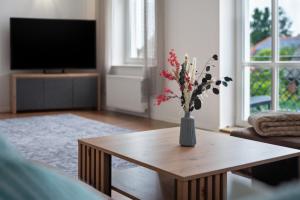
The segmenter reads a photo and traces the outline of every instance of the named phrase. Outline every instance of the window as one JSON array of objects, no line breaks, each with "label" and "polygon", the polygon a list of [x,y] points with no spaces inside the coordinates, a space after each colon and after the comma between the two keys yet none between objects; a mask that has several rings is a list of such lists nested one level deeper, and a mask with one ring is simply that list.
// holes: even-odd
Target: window
[{"label": "window", "polygon": [[155,25],[156,27],[155,18],[155,0],[128,0],[128,4],[127,23],[128,23],[127,30],[126,51],[125,49],[126,55],[126,59],[125,59],[127,63],[139,63],[144,61],[145,49],[145,37],[147,34],[147,46],[148,58],[153,59],[155,58],[155,48],[156,32]]},{"label": "window", "polygon": [[239,15],[238,30],[238,72],[241,76],[238,77],[238,85],[242,85],[238,95],[239,108],[238,109],[238,124],[242,124],[250,114],[270,110],[300,112],[300,25],[299,21],[300,15],[298,9],[300,6],[300,0],[247,0],[243,1],[239,1],[238,10]]}]

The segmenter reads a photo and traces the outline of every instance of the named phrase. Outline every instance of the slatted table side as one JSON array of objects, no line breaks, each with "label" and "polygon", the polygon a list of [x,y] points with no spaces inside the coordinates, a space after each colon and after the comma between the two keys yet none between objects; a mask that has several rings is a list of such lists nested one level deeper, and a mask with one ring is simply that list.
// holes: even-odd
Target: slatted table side
[{"label": "slatted table side", "polygon": [[[98,150],[93,147],[79,141],[78,160],[78,173],[80,180],[88,184],[98,190],[108,195],[111,195],[111,155],[105,153],[105,152]],[[180,200],[227,200],[227,173],[220,174],[189,180],[175,180],[175,186],[174,191],[175,195],[175,199]]]},{"label": "slatted table side", "polygon": [[218,174],[206,177],[199,178],[191,180],[185,181],[179,180],[175,180],[175,195],[177,200],[226,200],[227,198],[227,173],[221,173],[223,174]]},{"label": "slatted table side", "polygon": [[98,190],[110,196],[111,194],[111,155],[107,154],[104,152],[94,148],[93,147],[79,141],[78,150],[78,175],[80,180],[84,182]]}]

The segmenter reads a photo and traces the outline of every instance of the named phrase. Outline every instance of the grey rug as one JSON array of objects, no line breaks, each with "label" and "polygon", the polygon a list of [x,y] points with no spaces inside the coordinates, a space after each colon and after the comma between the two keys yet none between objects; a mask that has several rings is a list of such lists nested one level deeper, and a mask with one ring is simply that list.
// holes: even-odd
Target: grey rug
[{"label": "grey rug", "polygon": [[[14,145],[23,155],[27,159],[40,162],[51,166],[65,173],[70,176],[75,177],[77,176],[78,139],[96,137],[115,134],[130,133],[130,130],[118,127],[70,114],[65,114],[63,115],[54,115],[35,117],[18,118],[14,119],[0,120],[0,135],[4,135],[12,145]],[[113,157],[112,162],[113,168],[122,169],[126,169],[134,166],[134,165],[117,158]]]}]

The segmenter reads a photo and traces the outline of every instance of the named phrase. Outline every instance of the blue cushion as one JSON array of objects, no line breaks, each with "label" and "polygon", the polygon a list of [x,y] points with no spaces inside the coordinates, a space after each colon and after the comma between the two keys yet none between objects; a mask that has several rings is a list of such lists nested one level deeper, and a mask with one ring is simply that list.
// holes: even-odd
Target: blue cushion
[{"label": "blue cushion", "polygon": [[245,198],[242,200],[299,200],[300,198],[300,183],[295,183],[297,182],[283,186],[279,187],[280,188],[273,190],[270,194],[259,196],[261,195]]},{"label": "blue cushion", "polygon": [[98,193],[94,192],[77,181],[73,180],[41,166],[32,163],[23,159],[17,154],[15,150],[0,137],[0,200],[82,200],[86,199],[91,200],[97,200],[106,199],[100,197]]}]

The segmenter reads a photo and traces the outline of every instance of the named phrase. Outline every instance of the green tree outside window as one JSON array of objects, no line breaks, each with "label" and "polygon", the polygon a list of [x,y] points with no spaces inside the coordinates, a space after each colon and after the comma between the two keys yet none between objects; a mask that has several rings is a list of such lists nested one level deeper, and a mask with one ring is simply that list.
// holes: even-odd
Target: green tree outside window
[{"label": "green tree outside window", "polygon": [[[279,90],[280,96],[279,103],[281,109],[292,111],[299,111],[300,107],[300,87],[298,81],[300,80],[289,80],[287,77],[287,69],[281,69],[279,73]],[[250,24],[251,28],[251,45],[254,46],[258,43],[266,39],[271,36],[271,23],[272,25],[271,17],[271,13],[268,7],[263,10],[256,8],[252,16],[252,20]],[[251,71],[250,81],[250,85],[251,97],[260,96],[271,96],[272,76],[271,70],[265,69],[252,68]],[[290,37],[292,33],[290,29],[292,25],[292,23],[282,8],[279,8],[279,28],[280,36]],[[270,61],[272,56],[272,50],[268,48],[258,50],[255,54],[251,56],[251,61]],[[282,61],[288,61],[292,60],[292,57],[297,49],[296,47],[290,46],[281,48],[279,53]],[[251,108],[251,113],[263,110],[268,110],[267,106],[259,109],[255,108]],[[299,71],[299,77],[300,75],[300,69]]]}]

